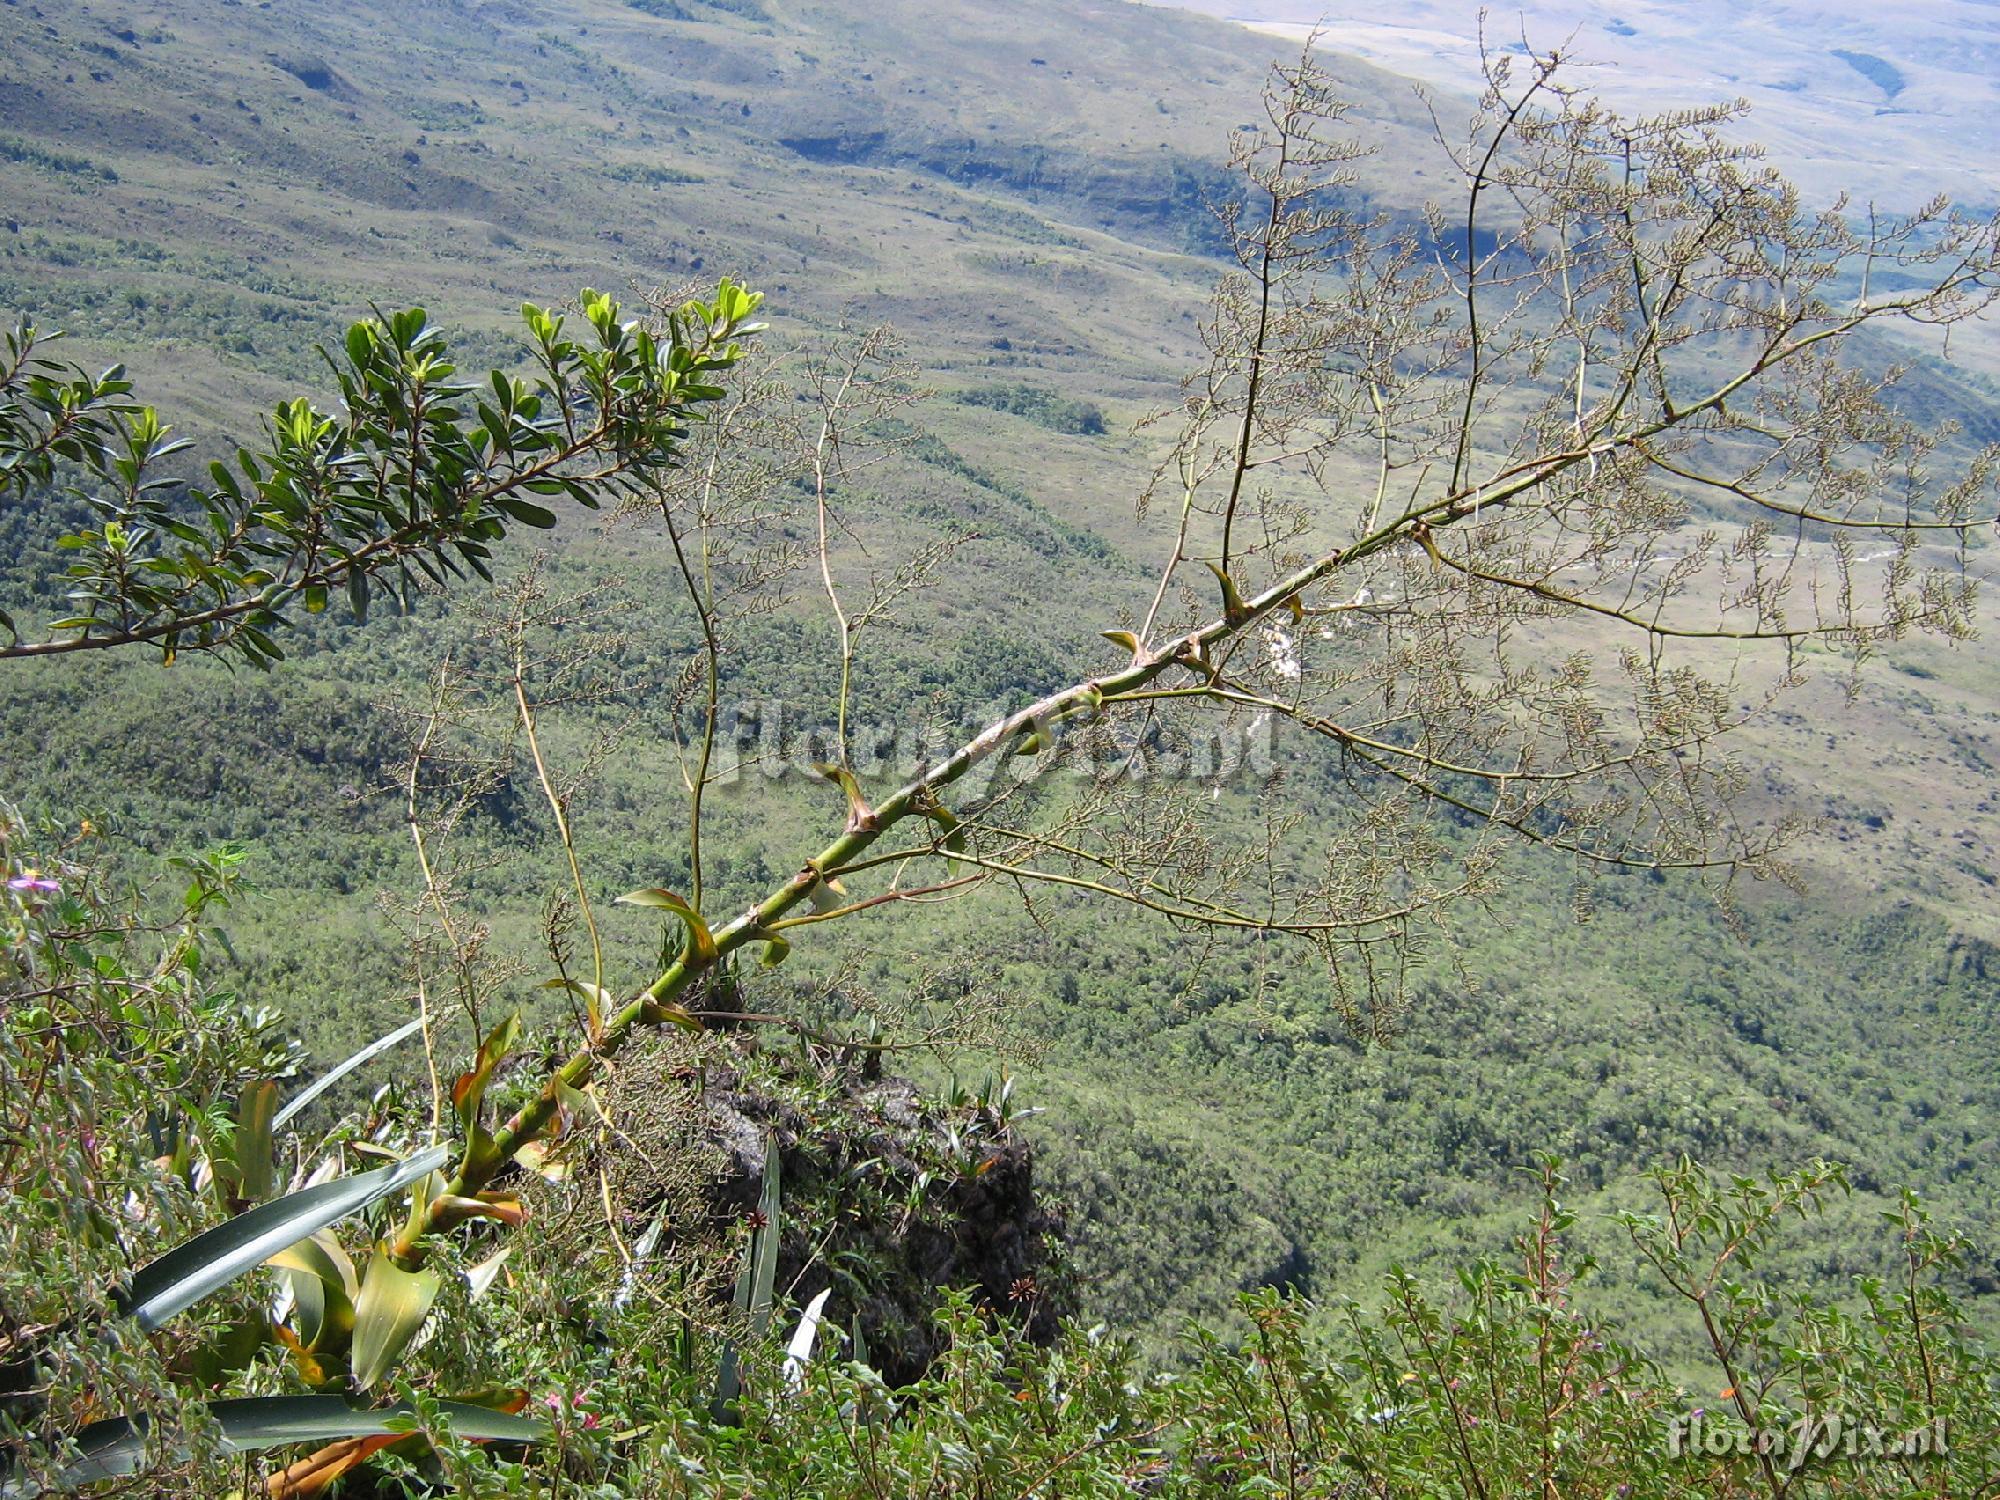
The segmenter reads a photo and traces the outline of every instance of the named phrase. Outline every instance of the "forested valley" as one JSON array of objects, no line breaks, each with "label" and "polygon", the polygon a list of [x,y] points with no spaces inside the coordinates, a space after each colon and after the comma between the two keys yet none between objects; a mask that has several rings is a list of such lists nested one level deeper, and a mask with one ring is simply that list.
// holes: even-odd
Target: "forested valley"
[{"label": "forested valley", "polygon": [[1989,564],[2000,506],[2000,224],[1989,205],[1827,203],[1791,187],[1729,105],[1646,119],[1612,111],[1560,37],[1492,48],[1482,91],[1423,88],[1342,54],[1160,7],[1030,0],[992,12],[842,0],[458,0],[427,6],[10,4],[0,11],[0,850],[0,1493],[659,1496],[1975,1495],[2000,1482],[2000,973]]}]

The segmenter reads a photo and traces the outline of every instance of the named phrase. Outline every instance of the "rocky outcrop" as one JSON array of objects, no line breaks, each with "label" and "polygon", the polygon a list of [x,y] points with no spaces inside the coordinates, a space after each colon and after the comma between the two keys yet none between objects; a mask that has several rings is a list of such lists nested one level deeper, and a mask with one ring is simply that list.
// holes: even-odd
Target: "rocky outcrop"
[{"label": "rocky outcrop", "polygon": [[[756,1210],[771,1145],[778,1150],[781,1188],[778,1295],[797,1306],[830,1287],[827,1318],[845,1332],[858,1322],[870,1363],[893,1385],[919,1378],[943,1346],[935,1313],[944,1290],[963,1289],[1039,1343],[1052,1339],[1071,1298],[1061,1267],[1065,1229],[1060,1213],[1037,1192],[1033,1146],[988,1103],[929,1100],[907,1079],[879,1077],[858,1061],[776,1061],[754,1054],[747,1040],[677,1072],[682,1094],[671,1106],[675,1134],[705,1157],[705,1200],[712,1243]],[[627,1071],[620,1085],[622,1117],[641,1109],[642,1079]],[[631,1220],[648,1221],[658,1207],[641,1199],[624,1205]]]}]

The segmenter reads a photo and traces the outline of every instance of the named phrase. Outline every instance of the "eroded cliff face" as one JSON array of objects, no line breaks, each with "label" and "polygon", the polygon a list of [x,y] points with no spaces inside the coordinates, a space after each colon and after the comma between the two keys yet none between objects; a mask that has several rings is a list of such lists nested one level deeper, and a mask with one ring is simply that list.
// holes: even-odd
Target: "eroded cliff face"
[{"label": "eroded cliff face", "polygon": [[777,1151],[781,1189],[778,1318],[827,1289],[826,1323],[847,1339],[858,1324],[868,1362],[893,1385],[917,1380],[944,1345],[934,1313],[945,1290],[962,1289],[1038,1343],[1051,1341],[1072,1300],[1064,1268],[1062,1214],[1037,1191],[1034,1149],[993,1098],[929,1099],[908,1079],[881,1076],[865,1053],[822,1055],[764,1050],[744,1032],[724,1038],[668,1039],[622,1065],[606,1105],[630,1146],[611,1138],[599,1146],[621,1219],[638,1234],[659,1217],[666,1228],[658,1256],[706,1257],[716,1268],[708,1295],[726,1299],[745,1220],[755,1215],[770,1151]]}]

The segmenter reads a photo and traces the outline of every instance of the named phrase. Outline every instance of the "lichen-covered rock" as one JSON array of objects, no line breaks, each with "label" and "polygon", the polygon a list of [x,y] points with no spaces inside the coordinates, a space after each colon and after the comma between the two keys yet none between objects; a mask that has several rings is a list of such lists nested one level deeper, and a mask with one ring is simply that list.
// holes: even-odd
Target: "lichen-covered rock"
[{"label": "lichen-covered rock", "polygon": [[671,1039],[622,1065],[609,1107],[624,1131],[645,1127],[645,1157],[701,1162],[699,1201],[706,1225],[689,1223],[692,1203],[642,1169],[613,1172],[614,1190],[630,1223],[646,1224],[666,1205],[674,1241],[729,1247],[757,1206],[770,1142],[778,1149],[781,1189],[778,1297],[797,1306],[830,1287],[827,1320],[845,1334],[858,1324],[870,1363],[893,1384],[918,1378],[943,1346],[934,1311],[946,1289],[966,1289],[1037,1342],[1052,1340],[1070,1299],[1062,1268],[1063,1221],[1036,1192],[1033,1148],[991,1102],[927,1100],[909,1080],[880,1076],[851,1057],[765,1054],[741,1035],[685,1045]]}]

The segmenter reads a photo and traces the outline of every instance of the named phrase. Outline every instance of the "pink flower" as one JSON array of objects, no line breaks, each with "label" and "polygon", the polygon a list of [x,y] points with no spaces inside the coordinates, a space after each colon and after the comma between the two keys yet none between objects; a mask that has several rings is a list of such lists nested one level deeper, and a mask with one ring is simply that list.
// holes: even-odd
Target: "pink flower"
[{"label": "pink flower", "polygon": [[56,893],[60,891],[59,881],[44,876],[34,868],[26,868],[18,875],[8,880],[7,885],[10,890],[23,893]]},{"label": "pink flower", "polygon": [[[569,1399],[568,1406],[583,1412],[581,1426],[586,1429],[595,1429],[600,1425],[598,1415],[584,1409],[588,1392],[578,1392]],[[561,1414],[565,1404],[560,1393],[552,1392],[543,1397],[543,1402],[554,1412]]]}]

